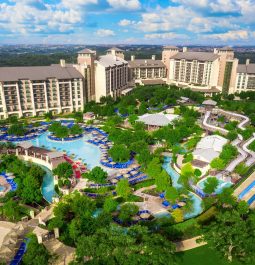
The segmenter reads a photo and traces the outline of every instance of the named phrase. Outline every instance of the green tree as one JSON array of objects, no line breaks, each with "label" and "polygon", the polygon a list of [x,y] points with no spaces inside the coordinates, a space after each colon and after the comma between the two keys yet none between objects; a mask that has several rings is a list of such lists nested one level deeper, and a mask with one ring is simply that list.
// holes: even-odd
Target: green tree
[{"label": "green tree", "polygon": [[103,209],[104,211],[109,213],[113,212],[117,209],[118,203],[118,202],[111,197],[107,197],[104,202]]},{"label": "green tree", "polygon": [[60,164],[54,169],[53,170],[53,174],[59,176],[57,177],[67,179],[70,178],[73,174],[73,170],[71,164],[68,163],[68,162],[64,162]]},{"label": "green tree", "polygon": [[233,131],[229,131],[227,135],[227,139],[231,140],[229,141],[234,141],[237,137],[238,135],[236,131],[232,130]]},{"label": "green tree", "polygon": [[179,194],[177,189],[174,187],[169,187],[166,189],[165,196],[166,200],[170,201],[171,204],[177,203],[176,202],[179,197]]},{"label": "green tree", "polygon": [[204,185],[203,191],[208,194],[210,194],[214,193],[217,188],[219,184],[219,180],[215,177],[208,177],[205,182]]},{"label": "green tree", "polygon": [[236,203],[236,198],[233,194],[233,190],[230,188],[225,188],[225,190],[224,188],[220,194],[218,194],[218,199],[220,204],[228,206],[229,208],[233,207]]},{"label": "green tree", "polygon": [[137,122],[138,116],[134,114],[130,115],[129,115],[128,119],[129,123],[133,125],[134,123],[135,125],[136,120]]},{"label": "green tree", "polygon": [[29,236],[30,240],[27,249],[22,259],[22,264],[29,265],[40,265],[49,264],[49,259],[50,261],[51,256],[43,244],[39,244],[35,235],[31,235]]},{"label": "green tree", "polygon": [[114,161],[119,162],[124,162],[128,161],[130,157],[130,153],[129,151],[124,144],[119,144],[121,145],[115,145],[109,150],[109,154],[113,159]]},{"label": "green tree", "polygon": [[175,249],[173,243],[168,240],[163,236],[159,234],[151,234],[147,227],[135,226],[124,230],[123,228],[117,227],[106,228],[99,230],[91,236],[87,237],[84,236],[80,238],[77,244],[76,257],[77,265],[84,261],[88,264],[104,264],[121,265],[130,264],[134,265],[143,264],[160,265],[173,263],[173,256]]},{"label": "green tree", "polygon": [[60,127],[56,130],[54,134],[55,134],[56,137],[60,138],[64,138],[68,137],[69,133],[69,129],[65,126],[62,126]]},{"label": "green tree", "polygon": [[130,203],[126,203],[121,206],[121,207],[119,216],[120,220],[124,221],[124,222],[132,220],[130,219],[137,214],[139,210],[139,207],[137,205]]},{"label": "green tree", "polygon": [[117,184],[116,189],[117,195],[123,197],[125,199],[129,198],[128,197],[131,193],[131,186],[130,188],[129,183],[127,179],[121,179]]},{"label": "green tree", "polygon": [[236,204],[233,208],[220,208],[219,211],[215,217],[215,221],[210,222],[210,223],[203,227],[202,235],[202,240],[208,243],[209,247],[213,249],[219,253],[222,257],[227,259],[229,262],[236,261],[242,262],[249,264],[253,264],[255,255],[254,254],[253,244],[253,240],[255,233],[255,217],[254,213],[250,213],[245,210],[240,212],[234,208],[238,207]]},{"label": "green tree", "polygon": [[69,130],[69,133],[72,135],[78,135],[83,133],[83,129],[77,124],[73,125]]},{"label": "green tree", "polygon": [[171,214],[174,219],[176,223],[183,222],[184,219],[183,212],[181,209],[178,208],[174,210],[173,211]]},{"label": "green tree", "polygon": [[163,192],[164,191],[169,187],[170,183],[170,178],[168,174],[165,170],[162,170],[159,174],[155,176],[155,183],[157,191]]},{"label": "green tree", "polygon": [[41,184],[39,180],[30,175],[27,175],[23,180],[23,187],[21,192],[21,196],[22,200],[26,203],[37,203],[41,202],[42,198],[41,188]]},{"label": "green tree", "polygon": [[244,162],[241,162],[240,164],[236,166],[235,171],[236,173],[242,176],[246,174],[248,172],[249,168]]},{"label": "green tree", "polygon": [[17,221],[21,218],[22,214],[22,209],[17,202],[11,199],[10,199],[0,208],[1,210],[2,215],[6,217],[8,220],[13,221]]},{"label": "green tree", "polygon": [[14,124],[10,126],[7,132],[8,132],[9,135],[24,136],[27,131],[23,125],[24,124]]},{"label": "green tree", "polygon": [[97,183],[106,183],[107,176],[108,176],[107,172],[102,169],[102,168],[98,166],[96,167],[95,167],[89,172],[83,174],[83,177],[88,179]]},{"label": "green tree", "polygon": [[83,113],[81,112],[75,112],[73,116],[76,122],[78,123],[82,123],[83,121]]},{"label": "green tree", "polygon": [[44,114],[44,118],[49,121],[53,119],[53,116],[52,111],[50,111]]},{"label": "green tree", "polygon": [[225,160],[223,160],[220,158],[215,158],[211,161],[210,165],[211,167],[218,170],[222,170],[224,169],[226,165],[224,161]]},{"label": "green tree", "polygon": [[159,174],[160,176],[162,166],[161,165],[160,159],[158,157],[154,157],[148,164],[146,171],[146,173],[147,173],[149,177],[154,178],[156,178]]}]

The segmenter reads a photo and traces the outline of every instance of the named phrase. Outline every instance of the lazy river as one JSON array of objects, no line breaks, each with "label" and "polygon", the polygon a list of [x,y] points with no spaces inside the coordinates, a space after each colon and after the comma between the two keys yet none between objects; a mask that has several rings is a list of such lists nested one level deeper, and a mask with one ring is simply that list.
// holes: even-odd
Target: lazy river
[{"label": "lazy river", "polygon": [[73,154],[74,156],[73,158],[77,160],[80,159],[85,163],[86,163],[88,168],[92,168],[96,166],[100,166],[100,156],[101,152],[99,148],[89,143],[87,143],[87,140],[91,139],[90,136],[86,135],[86,134],[81,138],[77,140],[71,141],[65,141],[61,142],[55,141],[48,139],[49,132],[47,132],[30,141],[34,146],[41,147],[43,147],[50,150],[55,149],[58,151],[62,151],[68,153],[66,154],[72,157]]},{"label": "lazy river", "polygon": [[[47,132],[30,141],[34,146],[46,148],[50,150],[54,149],[58,151],[62,151],[68,153],[66,154],[77,160],[80,159],[85,163],[86,163],[88,168],[92,168],[100,165],[100,155],[101,153],[100,148],[87,142],[91,137],[85,134],[83,137],[77,140],[65,142],[59,142],[48,139],[49,132]],[[44,167],[43,168],[46,172],[43,181],[42,188],[42,192],[43,196],[48,202],[52,202],[53,198],[56,194],[54,187],[54,179],[51,171],[48,168]]]},{"label": "lazy river", "polygon": [[[215,190],[215,194],[219,194],[222,193],[223,189],[227,188],[232,186],[232,183],[230,182],[226,182],[221,179],[218,179],[218,185],[216,189]],[[209,178],[211,177],[207,177],[203,179],[197,183],[197,186],[202,190],[203,190],[206,182],[208,178]]]},{"label": "lazy river", "polygon": [[[169,175],[170,176],[172,181],[172,185],[176,188],[180,188],[183,186],[177,182],[180,176],[172,167],[171,164],[172,158],[170,157],[165,157],[164,160],[163,167]],[[199,215],[203,211],[202,204],[202,199],[192,192],[189,193],[193,201],[193,211],[189,213],[186,213],[184,216],[185,219],[189,219]]]}]

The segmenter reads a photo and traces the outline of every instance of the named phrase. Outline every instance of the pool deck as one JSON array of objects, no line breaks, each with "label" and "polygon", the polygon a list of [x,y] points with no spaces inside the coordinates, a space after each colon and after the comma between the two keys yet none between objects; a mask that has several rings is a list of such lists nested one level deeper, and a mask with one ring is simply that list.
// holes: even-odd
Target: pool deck
[{"label": "pool deck", "polygon": [[156,215],[162,213],[169,213],[167,209],[163,206],[162,205],[162,199],[158,197],[151,195],[143,193],[143,191],[148,190],[154,189],[156,186],[157,185],[153,185],[151,186],[142,188],[134,192],[134,195],[138,196],[144,199],[144,202],[135,202],[135,204],[141,209],[139,210],[144,210],[144,209],[148,210],[153,214],[151,215]]},{"label": "pool deck", "polygon": [[0,197],[2,196],[6,196],[4,195],[11,190],[11,186],[10,185],[3,176],[0,175],[0,186],[4,187],[4,190],[2,191],[0,191]]},{"label": "pool deck", "polygon": [[[255,181],[255,172],[253,172],[234,192],[234,194],[237,198],[239,195],[239,194],[253,182]],[[255,188],[253,188],[243,196],[242,200],[246,201],[247,202],[254,194],[255,196]],[[255,202],[253,202],[252,204],[251,202],[250,208],[254,209],[255,207]]]},{"label": "pool deck", "polygon": [[185,251],[199,247],[200,247],[207,244],[208,243],[204,242],[197,243],[197,240],[201,237],[199,236],[185,240],[181,241],[175,243],[176,247],[176,252],[180,252]]},{"label": "pool deck", "polygon": [[[239,194],[248,186],[254,181],[255,181],[255,172],[253,172],[240,186],[235,189],[234,194],[234,195],[238,197]],[[254,191],[255,193],[255,190]]]}]

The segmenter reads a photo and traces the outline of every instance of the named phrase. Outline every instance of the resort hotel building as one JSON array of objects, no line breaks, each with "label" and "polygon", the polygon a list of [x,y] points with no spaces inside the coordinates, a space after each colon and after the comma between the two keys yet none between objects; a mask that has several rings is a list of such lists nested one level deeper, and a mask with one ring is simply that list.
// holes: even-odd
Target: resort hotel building
[{"label": "resort hotel building", "polygon": [[247,58],[246,64],[242,64],[238,65],[237,71],[237,75],[235,87],[235,91],[239,93],[245,91],[255,91],[255,64],[250,64],[250,60],[248,59]]},{"label": "resort hotel building", "polygon": [[150,84],[150,82],[146,82],[145,80],[154,80],[158,81],[157,83],[161,84],[160,80],[167,78],[166,77],[166,67],[164,63],[160,60],[156,60],[155,54],[154,56],[153,54],[151,59],[135,59],[134,55],[131,56],[131,61],[129,61],[129,63],[130,79],[135,81],[135,83],[142,84]]},{"label": "resort hotel building", "polygon": [[95,100],[99,103],[101,96],[110,96],[115,99],[121,96],[123,91],[128,88],[128,62],[123,59],[123,58],[118,56],[114,54],[108,54],[100,57],[95,63],[95,71],[96,89],[96,93]]},{"label": "resort hotel building", "polygon": [[47,112],[51,111],[55,114],[76,111],[82,111],[85,103],[92,100],[99,102],[101,97],[108,96],[115,98],[129,93],[135,85],[173,84],[183,88],[187,88],[210,95],[214,93],[223,93],[228,94],[245,91],[255,90],[255,64],[250,64],[249,60],[243,65],[238,65],[238,59],[234,58],[233,48],[225,47],[208,52],[190,51],[185,47],[180,51],[176,46],[167,46],[163,48],[161,60],[157,60],[153,54],[151,59],[136,59],[132,54],[130,62],[125,60],[124,51],[115,47],[107,50],[105,55],[98,57],[95,51],[88,49],[84,49],[78,52],[77,63],[67,65],[63,59],[57,64],[46,66],[24,67],[0,67],[0,120],[12,115],[21,116],[29,116],[42,115]]},{"label": "resort hotel building", "polygon": [[0,119],[6,118],[10,115],[16,115],[20,117],[25,116],[30,116],[41,115],[44,113],[51,111],[55,113],[78,111],[83,110],[84,100],[84,82],[82,74],[73,67],[67,66],[63,60],[60,65],[28,67],[0,67]]},{"label": "resort hotel building", "polygon": [[187,47],[183,48],[182,52],[179,51],[177,47],[168,46],[164,48],[162,55],[162,59],[165,63],[167,68],[167,73],[168,83],[183,87],[189,87],[195,90],[203,92],[216,92],[233,93],[235,86],[235,82],[238,60],[234,58],[234,53],[232,49],[228,47],[225,47],[220,49],[216,49],[212,52],[204,52],[188,51]]}]

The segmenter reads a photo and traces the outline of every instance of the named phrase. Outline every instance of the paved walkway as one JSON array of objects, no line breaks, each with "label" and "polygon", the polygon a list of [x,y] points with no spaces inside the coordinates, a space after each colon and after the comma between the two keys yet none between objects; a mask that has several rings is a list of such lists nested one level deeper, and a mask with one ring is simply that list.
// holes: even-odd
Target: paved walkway
[{"label": "paved walkway", "polygon": [[46,240],[48,241],[43,242],[44,245],[50,253],[57,256],[56,260],[54,260],[52,264],[55,265],[64,265],[69,264],[73,259],[74,261],[75,250],[76,249],[65,245],[61,242],[58,240],[54,238],[55,239]]},{"label": "paved walkway", "polygon": [[201,237],[199,236],[185,240],[181,241],[175,243],[176,247],[176,252],[180,252],[185,251],[199,247],[200,247],[207,244],[206,242],[197,243],[197,241],[195,241]]},{"label": "paved walkway", "polygon": [[235,189],[234,194],[237,198],[239,194],[248,186],[254,181],[255,181],[255,172],[253,172],[240,186]]},{"label": "paved walkway", "polygon": [[138,196],[144,199],[144,202],[135,202],[136,205],[142,210],[149,210],[153,216],[154,215],[161,213],[168,213],[167,209],[162,205],[162,199],[157,196],[155,196],[143,193],[143,191],[148,190],[150,190],[156,188],[156,185],[152,185],[152,186],[142,188],[134,192],[134,195]]},{"label": "paved walkway", "polygon": [[249,166],[251,166],[254,162],[255,164],[255,152],[251,150],[248,148],[250,144],[254,141],[255,141],[255,133],[253,133],[253,135],[243,146],[244,151],[246,151],[250,156],[250,158],[246,161],[246,165]]}]

